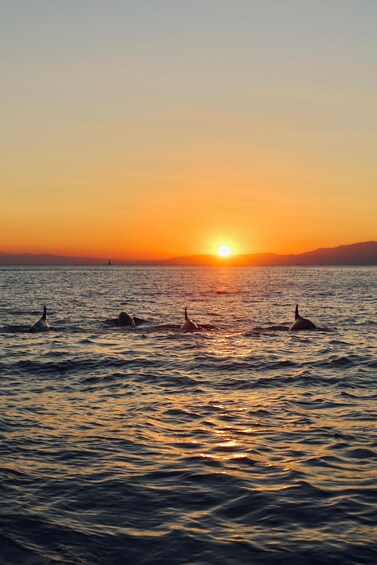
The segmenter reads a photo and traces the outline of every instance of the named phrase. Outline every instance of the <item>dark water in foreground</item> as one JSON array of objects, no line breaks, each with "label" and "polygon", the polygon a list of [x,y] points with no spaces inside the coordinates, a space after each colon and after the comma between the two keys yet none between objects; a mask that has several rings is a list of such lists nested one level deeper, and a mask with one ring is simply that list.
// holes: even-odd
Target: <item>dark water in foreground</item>
[{"label": "dark water in foreground", "polygon": [[[152,268],[4,267],[0,269],[0,455],[0,564],[248,564],[376,564],[376,486],[377,268]],[[327,331],[294,333],[285,331],[292,321],[295,303],[300,303],[302,314]],[[135,329],[116,328],[104,322],[124,309],[147,320],[146,324]],[[199,333],[185,334],[163,324],[180,324],[185,304],[193,320],[210,326]],[[43,303],[47,304],[52,331],[41,335],[23,331],[40,317]]]}]

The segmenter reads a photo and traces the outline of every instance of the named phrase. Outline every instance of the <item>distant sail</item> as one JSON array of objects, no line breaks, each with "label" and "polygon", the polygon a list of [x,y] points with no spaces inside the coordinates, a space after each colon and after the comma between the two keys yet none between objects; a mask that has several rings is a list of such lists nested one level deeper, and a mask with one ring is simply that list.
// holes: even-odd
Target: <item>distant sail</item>
[{"label": "distant sail", "polygon": [[112,265],[111,259],[108,260],[108,265]]}]

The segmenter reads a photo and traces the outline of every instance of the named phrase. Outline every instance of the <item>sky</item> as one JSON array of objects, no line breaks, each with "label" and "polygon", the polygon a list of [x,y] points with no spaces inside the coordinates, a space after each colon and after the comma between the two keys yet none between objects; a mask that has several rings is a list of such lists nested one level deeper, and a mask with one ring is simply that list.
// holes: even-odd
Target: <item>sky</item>
[{"label": "sky", "polygon": [[0,251],[138,259],[154,259],[214,252],[220,244],[230,245],[233,253],[297,253],[318,248],[377,239],[376,141],[377,127],[377,1],[371,0],[3,0],[0,7],[0,166]]}]

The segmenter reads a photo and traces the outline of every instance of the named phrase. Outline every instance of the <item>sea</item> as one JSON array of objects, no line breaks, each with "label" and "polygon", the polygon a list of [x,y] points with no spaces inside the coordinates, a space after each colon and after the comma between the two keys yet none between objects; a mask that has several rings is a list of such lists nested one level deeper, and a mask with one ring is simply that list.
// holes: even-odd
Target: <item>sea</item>
[{"label": "sea", "polygon": [[[376,432],[377,332],[377,267],[129,267],[115,266],[1,266],[0,273],[0,564],[142,565],[348,565],[377,563],[377,436]],[[301,313],[318,327],[313,331],[290,332],[297,303]],[[114,321],[122,310],[145,321],[134,328],[118,327]],[[50,331],[31,334],[27,329],[40,318],[45,304]],[[191,333],[180,331],[185,307],[200,329]]]}]

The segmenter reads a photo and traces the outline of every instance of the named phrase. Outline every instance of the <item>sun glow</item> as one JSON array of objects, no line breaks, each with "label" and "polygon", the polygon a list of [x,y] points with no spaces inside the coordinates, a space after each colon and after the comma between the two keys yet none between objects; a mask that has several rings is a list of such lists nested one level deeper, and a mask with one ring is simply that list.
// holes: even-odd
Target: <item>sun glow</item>
[{"label": "sun glow", "polygon": [[220,245],[217,249],[217,255],[220,257],[229,257],[231,254],[231,248],[227,245]]}]

